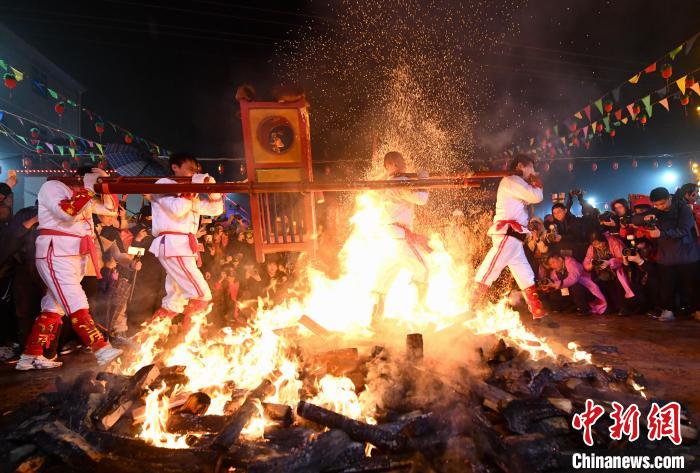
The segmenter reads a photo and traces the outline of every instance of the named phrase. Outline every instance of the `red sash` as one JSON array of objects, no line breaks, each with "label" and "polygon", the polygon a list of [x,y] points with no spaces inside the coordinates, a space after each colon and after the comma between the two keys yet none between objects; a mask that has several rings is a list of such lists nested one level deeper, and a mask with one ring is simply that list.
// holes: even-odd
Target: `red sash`
[{"label": "red sash", "polygon": [[169,231],[161,231],[158,236],[165,235],[184,235],[188,236],[189,244],[190,248],[196,256],[198,265],[201,263],[201,259],[199,251],[199,245],[196,236],[192,233],[188,233]]},{"label": "red sash", "polygon": [[98,279],[102,279],[100,272],[96,247],[93,240],[93,237],[89,235],[82,236],[51,229],[41,229],[37,232],[39,236],[63,236],[67,237],[80,238],[80,246],[79,251],[81,255],[89,254],[92,263],[95,269],[96,277]]},{"label": "red sash", "polygon": [[518,221],[512,220],[499,220],[496,224],[496,229],[497,231],[501,231],[503,229],[507,226],[514,228],[512,229],[519,233],[524,233],[522,225],[517,222]]}]

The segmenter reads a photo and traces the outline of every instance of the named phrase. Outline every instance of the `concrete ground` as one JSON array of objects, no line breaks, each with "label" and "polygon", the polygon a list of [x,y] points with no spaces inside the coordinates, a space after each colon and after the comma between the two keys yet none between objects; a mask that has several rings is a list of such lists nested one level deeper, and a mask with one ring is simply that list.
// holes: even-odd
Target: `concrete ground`
[{"label": "concrete ground", "polygon": [[[625,368],[633,367],[645,376],[647,383],[646,387],[649,396],[678,401],[689,407],[692,418],[700,420],[700,322],[687,318],[665,323],[656,321],[645,316],[578,316],[566,314],[555,314],[552,318],[561,326],[555,330],[544,325],[531,325],[531,329],[541,336],[564,345],[573,340],[580,346],[600,345],[615,346],[618,352],[607,354],[593,353],[593,359],[596,364]],[[75,353],[61,358],[65,365],[58,369],[41,371],[19,372],[14,370],[14,365],[0,364],[0,412],[6,412],[45,390],[52,390],[57,376],[72,378],[85,369],[99,370],[92,355],[88,353]]]}]

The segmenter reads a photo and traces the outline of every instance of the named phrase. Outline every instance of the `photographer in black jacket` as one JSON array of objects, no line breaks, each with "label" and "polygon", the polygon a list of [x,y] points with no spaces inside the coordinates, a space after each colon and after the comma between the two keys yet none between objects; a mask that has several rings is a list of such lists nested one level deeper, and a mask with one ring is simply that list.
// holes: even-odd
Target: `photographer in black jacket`
[{"label": "photographer in black jacket", "polygon": [[649,237],[656,239],[657,247],[657,259],[659,271],[660,283],[661,306],[663,311],[658,320],[665,321],[675,320],[674,313],[676,293],[680,290],[690,312],[699,311],[697,283],[700,273],[700,250],[698,246],[694,218],[689,206],[673,199],[666,188],[660,187],[651,191],[650,200],[654,208],[653,214],[657,217],[657,228],[649,230]]}]

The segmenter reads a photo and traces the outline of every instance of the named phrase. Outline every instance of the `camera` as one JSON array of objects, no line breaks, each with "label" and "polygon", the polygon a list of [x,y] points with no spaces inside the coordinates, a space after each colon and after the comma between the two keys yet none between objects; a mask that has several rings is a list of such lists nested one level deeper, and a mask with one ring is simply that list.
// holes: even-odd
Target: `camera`
[{"label": "camera", "polygon": [[596,269],[601,269],[601,268],[606,261],[602,259],[593,259],[592,262],[592,266]]},{"label": "camera", "polygon": [[656,215],[650,214],[639,214],[633,215],[630,219],[630,223],[635,226],[639,227],[648,228],[652,228],[656,227],[658,222]]},{"label": "camera", "polygon": [[557,226],[554,224],[550,224],[544,237],[544,238],[547,243],[551,243],[555,242],[556,238],[559,234],[558,233]]},{"label": "camera", "polygon": [[537,281],[537,285],[538,289],[544,289],[548,286],[552,284],[552,280],[550,278],[546,278],[546,277]]},{"label": "camera", "polygon": [[623,256],[636,256],[639,254],[636,248],[624,248],[622,251]]},{"label": "camera", "polygon": [[599,220],[601,222],[605,222],[609,221],[614,220],[615,216],[616,215],[612,212],[610,211],[606,211],[601,214],[600,213]]}]

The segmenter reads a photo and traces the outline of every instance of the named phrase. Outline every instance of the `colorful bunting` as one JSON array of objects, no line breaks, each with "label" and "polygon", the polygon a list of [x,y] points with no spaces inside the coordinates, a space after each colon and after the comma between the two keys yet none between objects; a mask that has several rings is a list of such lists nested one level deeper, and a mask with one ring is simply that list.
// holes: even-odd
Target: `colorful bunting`
[{"label": "colorful bunting", "polygon": [[603,116],[603,121],[605,129],[605,130],[609,132],[610,130],[610,118],[609,116],[605,116],[604,118]]},{"label": "colorful bunting", "polygon": [[634,110],[634,103],[632,103],[627,105],[627,108],[629,115],[633,117],[633,119],[635,115]]},{"label": "colorful bunting", "polygon": [[11,70],[13,74],[18,82],[22,81],[24,78],[24,74],[18,70],[13,67],[10,67]]},{"label": "colorful bunting", "polygon": [[641,76],[641,73],[638,73],[630,78],[629,80],[628,78],[628,82],[633,84],[637,84]]},{"label": "colorful bunting", "polygon": [[669,105],[668,98],[665,98],[659,101],[660,106],[661,104],[668,112],[669,110]]},{"label": "colorful bunting", "polygon": [[685,94],[686,85],[686,81],[687,75],[682,77],[676,81],[676,84],[681,92],[681,94]]},{"label": "colorful bunting", "polygon": [[591,107],[590,105],[586,105],[588,106],[584,107],[584,112],[586,116],[589,121],[591,120]]},{"label": "colorful bunting", "polygon": [[693,46],[697,39],[700,34],[700,33],[696,33],[692,38],[685,43],[685,55],[689,55],[688,54],[693,47]]},{"label": "colorful bunting", "polygon": [[580,120],[582,120],[582,116],[581,111],[579,111],[574,114],[574,117]]},{"label": "colorful bunting", "polygon": [[615,111],[614,115],[617,121],[621,120],[622,116],[622,111],[621,109],[617,109],[619,110]]},{"label": "colorful bunting", "polygon": [[594,104],[599,111],[599,112],[602,116],[603,112],[603,104],[602,97],[594,102]]},{"label": "colorful bunting", "polygon": [[646,67],[643,72],[649,74],[655,72],[657,68],[657,66],[656,62],[655,62]]},{"label": "colorful bunting", "polygon": [[671,60],[675,60],[675,58],[683,49],[684,44],[679,45],[679,46],[669,53],[669,58],[670,56]]},{"label": "colorful bunting", "polygon": [[642,101],[645,107],[646,113],[649,118],[652,116],[652,110],[651,99],[650,95],[646,95],[648,96],[642,98]]},{"label": "colorful bunting", "polygon": [[700,87],[699,83],[695,82],[690,88],[692,90],[699,96],[700,96]]}]

